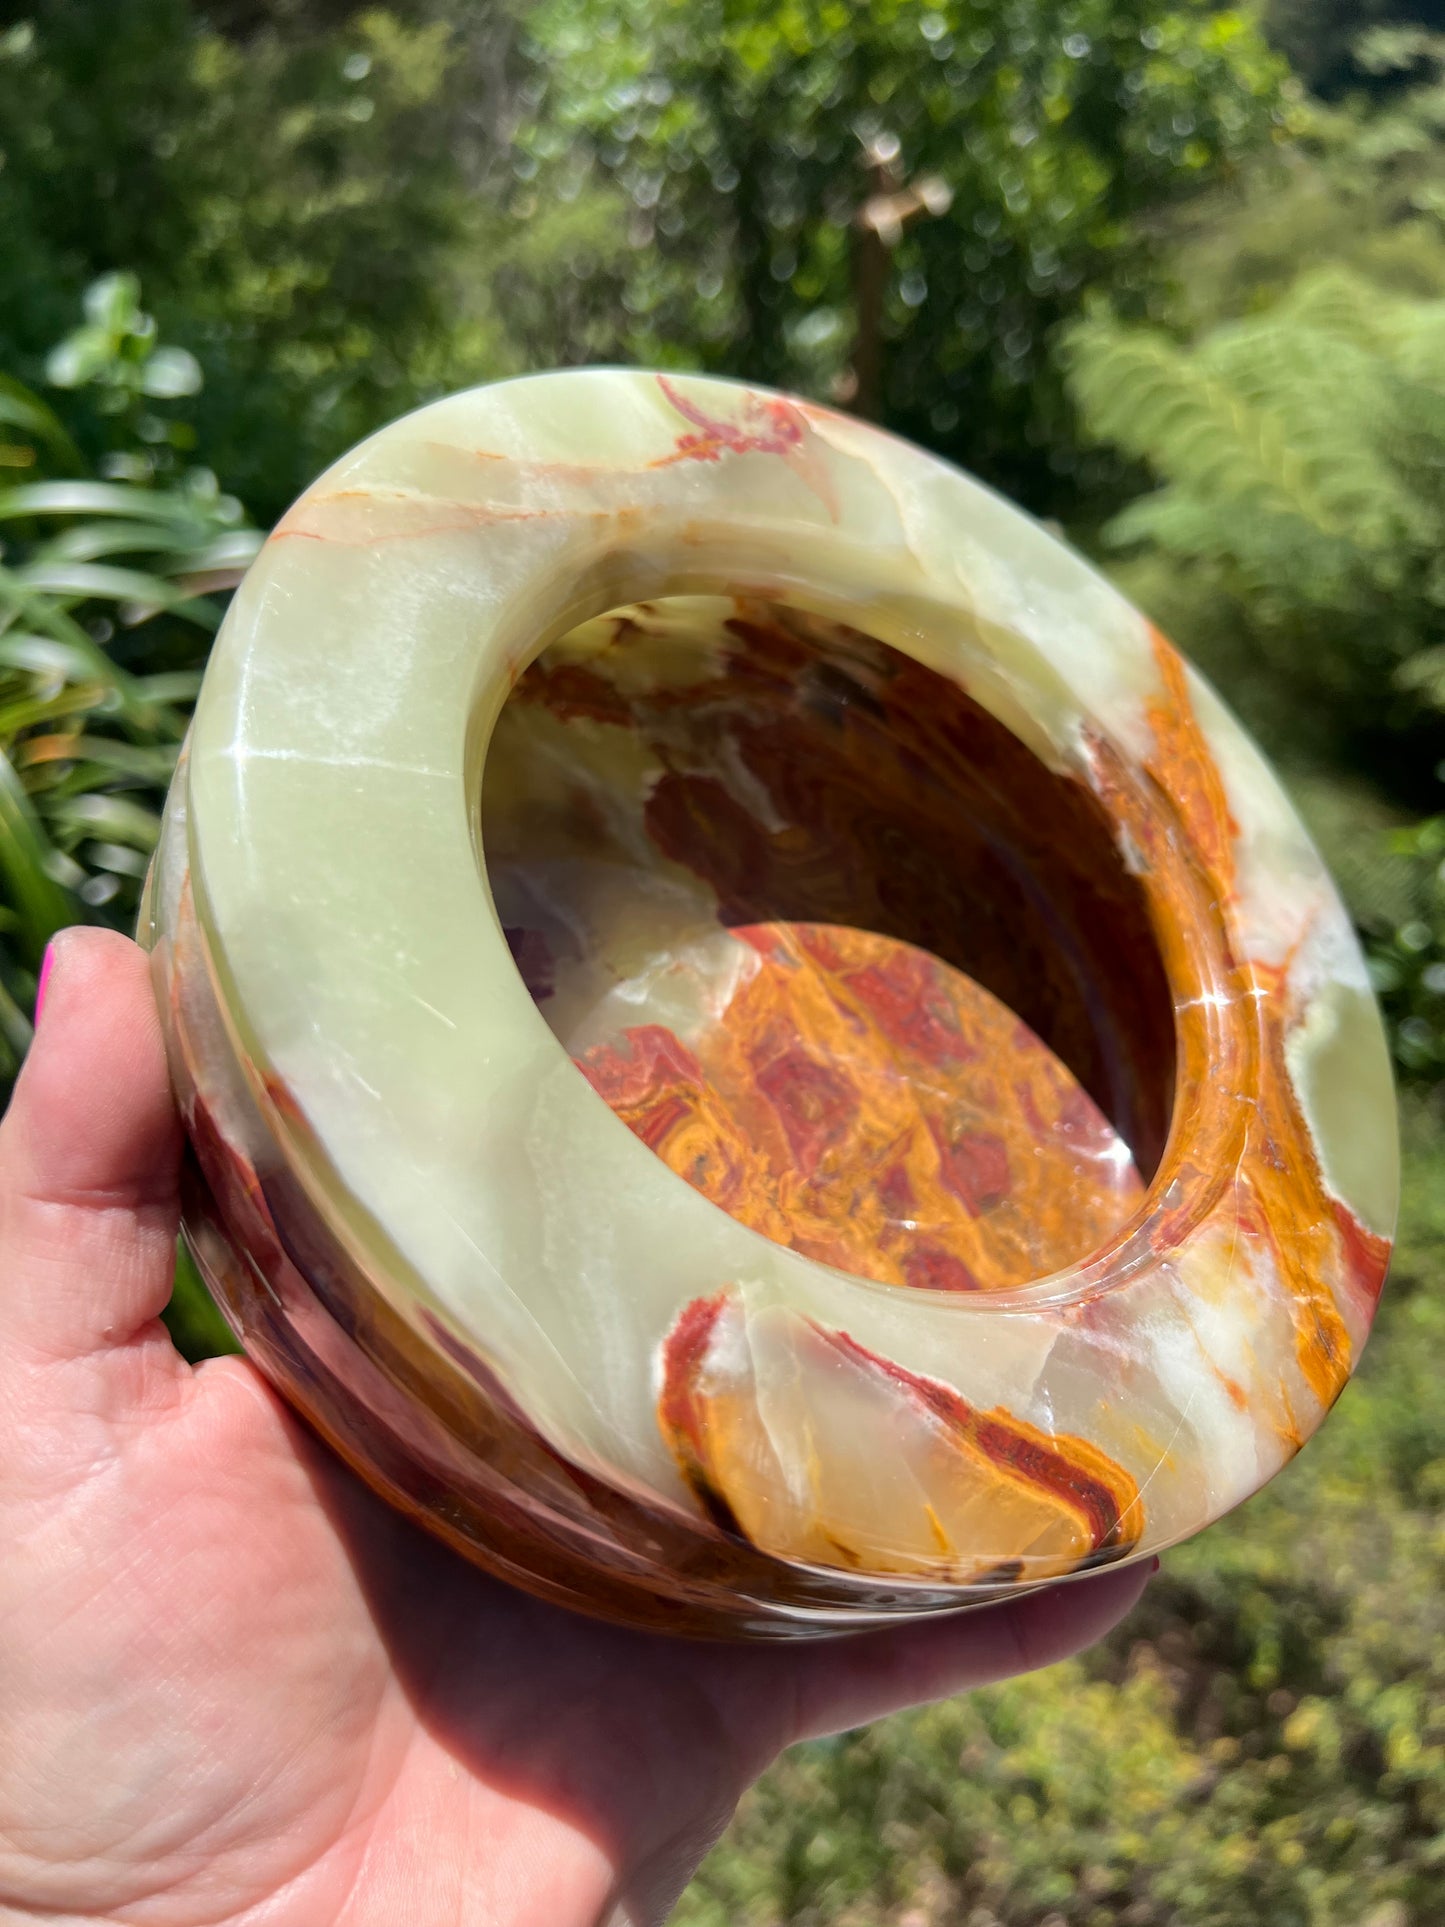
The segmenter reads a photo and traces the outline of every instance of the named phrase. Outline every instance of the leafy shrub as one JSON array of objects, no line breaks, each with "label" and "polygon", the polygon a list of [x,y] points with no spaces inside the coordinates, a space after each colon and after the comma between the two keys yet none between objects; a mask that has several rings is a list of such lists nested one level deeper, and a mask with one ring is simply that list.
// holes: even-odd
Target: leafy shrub
[{"label": "leafy shrub", "polygon": [[128,928],[159,827],[159,812],[221,606],[216,597],[237,580],[260,540],[208,470],[182,465],[192,437],[165,406],[196,391],[200,373],[188,356],[160,346],[132,279],[116,275],[89,291],[86,325],[64,341],[51,358],[52,375],[71,387],[92,390],[113,442],[96,477],[50,405],[12,380],[0,382],[0,789],[0,1098],[28,1042],[36,975],[45,943],[60,926],[97,919]]},{"label": "leafy shrub", "polygon": [[1392,853],[1403,862],[1405,878],[1404,906],[1391,915],[1392,905],[1359,914],[1369,943],[1372,977],[1389,1021],[1396,1060],[1404,1074],[1438,1085],[1445,1080],[1445,817],[1436,816],[1393,835]]},{"label": "leafy shrub", "polygon": [[1374,731],[1408,732],[1445,708],[1445,566],[1445,302],[1390,296],[1350,271],[1334,266],[1303,275],[1283,298],[1258,315],[1214,327],[1194,342],[1178,343],[1160,331],[1097,316],[1076,327],[1070,339],[1073,390],[1091,429],[1146,465],[1162,486],[1131,505],[1104,530],[1117,549],[1150,549],[1191,578],[1182,593],[1221,600],[1274,677],[1279,700],[1326,706],[1342,738]]},{"label": "leafy shrub", "polygon": [[1331,98],[1358,88],[1366,81],[1381,87],[1380,69],[1362,55],[1361,40],[1365,28],[1386,23],[1438,23],[1438,10],[1430,0],[1265,0],[1263,13],[1270,40],[1287,54],[1293,67],[1317,93]]},{"label": "leafy shrub", "polygon": [[1068,331],[1066,357],[1084,429],[1136,464],[1144,493],[1098,532],[1127,586],[1207,666],[1275,753],[1339,769],[1354,762],[1417,807],[1437,801],[1435,769],[1445,745],[1445,577],[1440,562],[1445,491],[1445,143],[1445,38],[1398,29],[1366,37],[1359,63],[1403,78],[1404,90],[1384,100],[1310,108],[1299,137],[1277,159],[1252,162],[1232,189],[1211,192],[1165,222],[1147,324],[1100,303]]}]

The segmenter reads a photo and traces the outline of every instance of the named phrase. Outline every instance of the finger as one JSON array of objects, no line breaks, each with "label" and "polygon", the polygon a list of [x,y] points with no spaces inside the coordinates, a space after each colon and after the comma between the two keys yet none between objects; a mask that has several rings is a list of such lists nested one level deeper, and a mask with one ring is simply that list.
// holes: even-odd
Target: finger
[{"label": "finger", "polygon": [[1133,1609],[1157,1566],[1156,1561],[1051,1587],[1014,1602],[894,1632],[869,1634],[798,1653],[795,1679],[797,1739],[820,1737],[860,1726],[884,1715],[1047,1666],[1082,1651],[1107,1633]]},{"label": "finger", "polygon": [[157,1319],[169,1296],[174,1266],[180,1134],[171,1098],[148,960],[137,946],[116,933],[77,929],[60,933],[52,946],[37,1034],[0,1129],[0,1357],[70,1358],[125,1344]]}]

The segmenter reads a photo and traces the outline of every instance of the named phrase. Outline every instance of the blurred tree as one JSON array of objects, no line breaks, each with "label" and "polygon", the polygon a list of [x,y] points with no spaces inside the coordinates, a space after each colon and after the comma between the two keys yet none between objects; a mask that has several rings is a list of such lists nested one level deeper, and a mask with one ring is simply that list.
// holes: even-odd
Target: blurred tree
[{"label": "blurred tree", "polygon": [[0,338],[8,368],[16,369],[15,347],[27,351],[33,367],[68,322],[92,275],[160,257],[174,261],[186,252],[194,226],[185,198],[168,178],[167,153],[197,101],[188,55],[194,28],[182,0],[138,0],[111,8],[85,0],[67,6],[42,0],[0,34],[0,248],[7,270],[0,278]]},{"label": "blurred tree", "polygon": [[1327,260],[1348,267],[1383,288],[1418,297],[1445,295],[1445,39],[1412,30],[1381,30],[1356,42],[1359,67],[1405,77],[1404,90],[1382,97],[1356,94],[1335,107],[1311,103],[1297,119],[1292,139],[1254,157],[1228,180],[1187,200],[1146,212],[1139,225],[1155,262],[1155,275],[1138,286],[1134,308],[1180,334],[1191,334],[1215,322],[1258,311],[1282,297],[1303,269]]},{"label": "blurred tree", "polygon": [[1402,83],[1402,76],[1371,69],[1358,60],[1356,51],[1361,34],[1371,28],[1385,26],[1417,26],[1434,31],[1445,30],[1445,0],[1266,0],[1264,15],[1268,36],[1315,93],[1331,99],[1363,86],[1383,93]]},{"label": "blurred tree", "polygon": [[883,416],[890,424],[951,454],[1038,506],[1055,506],[1080,485],[1068,410],[1049,357],[1052,329],[1087,287],[1126,272],[1131,214],[1213,177],[1285,125],[1284,69],[1245,17],[1184,0],[876,0],[544,0],[527,17],[546,88],[523,140],[526,157],[563,194],[601,176],[626,190],[632,251],[614,352],[643,362],[701,364],[823,395],[846,394],[854,329],[850,229],[869,190],[868,155],[882,139],[899,153],[907,178],[935,175],[952,195],[947,212],[911,227],[898,242],[884,316]]},{"label": "blurred tree", "polygon": [[[196,11],[215,29],[241,41],[264,30],[281,29],[310,35],[346,27],[368,8],[367,0],[197,0]],[[438,17],[438,10],[423,0],[395,0],[388,10],[395,17],[414,21]]]},{"label": "blurred tree", "polygon": [[416,6],[405,23],[394,12],[313,5],[217,9],[217,18],[247,35],[240,45],[184,0],[36,0],[26,19],[0,35],[0,245],[0,360],[31,376],[84,288],[99,272],[139,270],[164,330],[196,353],[208,373],[195,421],[214,462],[269,516],[330,457],[423,392],[504,366],[506,351],[480,276],[466,272],[490,231],[485,172],[505,154],[508,127],[476,122],[469,56],[504,15],[500,8],[472,7],[466,37]]}]

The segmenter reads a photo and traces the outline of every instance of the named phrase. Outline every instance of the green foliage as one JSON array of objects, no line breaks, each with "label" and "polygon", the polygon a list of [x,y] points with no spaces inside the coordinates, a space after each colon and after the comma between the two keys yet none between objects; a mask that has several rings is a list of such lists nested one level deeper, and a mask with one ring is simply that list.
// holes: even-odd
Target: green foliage
[{"label": "green foliage", "polygon": [[1445,817],[1437,816],[1393,835],[1393,853],[1404,870],[1403,902],[1382,904],[1357,913],[1369,940],[1372,975],[1388,1018],[1397,1062],[1404,1074],[1438,1084],[1445,1082]]},{"label": "green foliage", "polygon": [[884,414],[893,425],[951,451],[1028,498],[1067,511],[1103,460],[1085,471],[1049,349],[1053,331],[1086,286],[1122,287],[1143,268],[1132,216],[1231,170],[1291,119],[1283,68],[1245,17],[1192,0],[907,0],[793,0],[761,8],[751,0],[555,0],[513,13],[508,0],[398,0],[391,7],[206,5],[203,0],[35,0],[27,18],[0,34],[0,362],[34,382],[84,287],[101,274],[138,271],[162,328],[206,369],[192,419],[211,461],[264,519],[366,430],[429,394],[531,366],[610,358],[719,367],[828,394],[848,373],[856,324],[852,219],[871,188],[863,150],[897,151],[903,173],[932,176],[953,197],[947,212],[911,224],[886,264]]},{"label": "green foliage", "polygon": [[1151,221],[1160,269],[1148,285],[1146,306],[1157,321],[1186,338],[1221,322],[1260,312],[1286,295],[1303,271],[1326,262],[1352,270],[1374,286],[1422,299],[1445,295],[1445,145],[1445,91],[1440,38],[1426,35],[1376,32],[1360,44],[1359,60],[1408,81],[1401,92],[1382,101],[1356,94],[1329,108],[1314,100],[1303,105],[1291,140],[1253,160],[1230,181]]},{"label": "green foliage", "polygon": [[1149,548],[1192,579],[1188,593],[1220,600],[1293,703],[1329,706],[1342,736],[1380,730],[1408,731],[1437,717],[1445,690],[1434,669],[1445,641],[1445,475],[1438,456],[1445,439],[1445,302],[1392,297],[1348,270],[1332,266],[1302,276],[1284,297],[1256,316],[1219,325],[1189,343],[1100,314],[1074,328],[1070,338],[1073,389],[1089,427],[1146,466],[1162,485],[1115,518],[1104,534],[1118,548]]},{"label": "green foliage", "polygon": [[102,415],[119,422],[128,436],[173,447],[190,446],[194,439],[184,423],[163,421],[142,412],[147,402],[176,400],[199,393],[203,377],[196,359],[184,349],[158,346],[155,320],[141,310],[139,278],[130,273],[114,273],[97,280],[85,294],[86,323],[69,334],[47,357],[46,377],[54,388],[80,390],[88,385],[98,390],[97,407]]},{"label": "green foliage", "polygon": [[886,1920],[948,1921],[981,1918],[1033,1922],[1057,1910],[1061,1920],[1114,1921],[1152,1841],[1165,1854],[1181,1796],[1198,1777],[1200,1762],[1174,1729],[1170,1696],[1157,1666],[1142,1667],[1119,1688],[1089,1678],[1078,1664],[796,1751],[750,1796],[728,1845],[717,1851],[676,1915],[680,1927],[769,1927],[782,1922],[851,1927]]},{"label": "green foliage", "polygon": [[1067,333],[1066,354],[1085,429],[1134,461],[1141,481],[1161,483],[1102,530],[1126,587],[1206,666],[1278,756],[1359,764],[1416,805],[1436,802],[1434,770],[1445,744],[1440,696],[1440,448],[1445,402],[1445,43],[1424,34],[1374,34],[1359,54],[1371,66],[1408,65],[1412,85],[1387,101],[1311,109],[1303,133],[1281,157],[1254,162],[1231,189],[1209,192],[1158,229],[1159,269],[1146,297],[1130,311],[1100,300]]},{"label": "green foliage", "polygon": [[240,575],[259,539],[208,470],[181,467],[178,452],[193,440],[187,424],[163,413],[167,403],[193,394],[197,371],[189,357],[161,346],[132,278],[114,277],[89,291],[86,325],[57,348],[51,366],[70,388],[89,388],[114,440],[100,479],[86,474],[74,441],[47,404],[12,381],[0,389],[0,650],[0,1092],[4,1091],[30,1038],[29,1014],[41,954],[56,928],[98,918],[128,928],[159,827],[159,813],[220,607],[215,597]]},{"label": "green foliage", "polygon": [[430,387],[462,384],[503,366],[498,335],[468,257],[488,237],[487,164],[501,130],[469,128],[460,92],[474,47],[442,20],[401,21],[393,11],[296,12],[248,22],[244,41],[215,30],[187,0],[36,0],[28,18],[0,35],[0,259],[0,364],[39,378],[43,357],[93,277],[123,269],[139,272],[165,332],[197,356],[208,377],[192,419],[213,464],[269,518],[333,456]]},{"label": "green foliage", "polygon": [[178,1248],[176,1269],[172,1297],[164,1313],[164,1319],[174,1344],[184,1357],[194,1363],[210,1357],[239,1352],[241,1348],[207,1291],[189,1251],[182,1243]]},{"label": "green foliage", "polygon": [[614,351],[641,362],[693,362],[826,394],[846,377],[855,328],[850,227],[871,186],[864,151],[896,156],[903,176],[934,176],[951,197],[947,210],[911,223],[898,242],[885,304],[884,418],[1034,500],[1057,496],[1075,449],[1049,355],[1051,331],[1087,287],[1128,273],[1131,215],[1225,169],[1281,128],[1287,112],[1282,70],[1242,15],[1171,0],[902,0],[862,7],[827,0],[547,0],[527,17],[544,88],[523,145],[542,192],[575,193],[600,175],[625,191],[632,239]]}]

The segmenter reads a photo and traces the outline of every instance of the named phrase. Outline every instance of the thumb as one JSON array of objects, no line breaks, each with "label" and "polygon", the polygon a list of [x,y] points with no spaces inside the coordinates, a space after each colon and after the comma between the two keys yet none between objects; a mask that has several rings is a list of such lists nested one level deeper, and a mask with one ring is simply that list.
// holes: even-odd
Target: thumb
[{"label": "thumb", "polygon": [[1019,1600],[897,1631],[866,1634],[799,1654],[795,1676],[796,1738],[811,1738],[847,1730],[893,1712],[1042,1668],[1083,1651],[1110,1631],[1136,1605],[1159,1562],[1153,1561],[1082,1577],[1029,1594]]},{"label": "thumb", "polygon": [[157,1319],[170,1294],[178,1220],[177,1191],[181,1136],[171,1099],[148,959],[134,943],[113,932],[75,928],[58,934],[48,955],[36,1037],[0,1128],[0,1372],[123,1348],[138,1338],[165,1340]]}]

